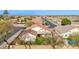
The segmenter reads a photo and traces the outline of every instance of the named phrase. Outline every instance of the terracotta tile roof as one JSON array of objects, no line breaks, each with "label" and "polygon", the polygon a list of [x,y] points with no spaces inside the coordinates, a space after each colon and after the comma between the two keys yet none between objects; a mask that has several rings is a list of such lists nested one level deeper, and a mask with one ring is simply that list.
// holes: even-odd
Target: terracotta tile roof
[{"label": "terracotta tile roof", "polygon": [[37,32],[31,29],[35,27],[39,27],[49,31],[48,27],[45,25],[40,25],[42,24],[38,25],[40,24],[36,24],[32,25],[32,26],[25,29],[23,33],[24,34],[29,33],[33,35],[37,36]]},{"label": "terracotta tile roof", "polygon": [[33,35],[37,36],[37,32],[30,29],[28,29],[24,31],[25,35],[27,33],[29,33]]},{"label": "terracotta tile roof", "polygon": [[61,33],[65,33],[77,27],[73,26],[74,25],[67,25],[65,26],[58,26],[54,28],[54,29],[60,33],[61,35]]}]

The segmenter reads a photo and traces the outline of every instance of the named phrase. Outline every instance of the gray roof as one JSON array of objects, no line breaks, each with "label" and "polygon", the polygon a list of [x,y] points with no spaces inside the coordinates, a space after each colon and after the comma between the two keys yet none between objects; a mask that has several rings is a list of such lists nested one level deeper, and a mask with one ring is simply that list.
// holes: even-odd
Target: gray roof
[{"label": "gray roof", "polygon": [[66,25],[64,26],[58,26],[54,28],[54,29],[60,33],[61,35],[61,33],[65,33],[77,27],[73,26],[74,25]]}]

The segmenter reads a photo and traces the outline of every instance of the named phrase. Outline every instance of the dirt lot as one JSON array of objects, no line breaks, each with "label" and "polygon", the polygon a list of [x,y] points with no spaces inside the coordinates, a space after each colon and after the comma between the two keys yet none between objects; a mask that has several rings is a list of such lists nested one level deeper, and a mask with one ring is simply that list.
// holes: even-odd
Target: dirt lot
[{"label": "dirt lot", "polygon": [[[54,49],[50,46],[52,45],[31,45],[31,49]],[[30,49],[29,48],[28,44],[26,47],[28,47],[26,48],[24,47],[26,46],[22,45],[18,45],[14,46],[10,46],[10,49]],[[59,49],[79,49],[79,47],[75,46],[65,46],[62,48],[58,48]],[[8,47],[4,48],[7,49],[7,48]],[[56,48],[56,49],[57,49],[57,48]]]},{"label": "dirt lot", "polygon": [[[49,45],[31,45],[31,49],[51,49],[53,48]],[[25,49],[25,46],[23,45],[19,45],[21,46],[17,46],[14,48],[19,49]],[[29,49],[29,46],[27,46],[27,49]]]}]

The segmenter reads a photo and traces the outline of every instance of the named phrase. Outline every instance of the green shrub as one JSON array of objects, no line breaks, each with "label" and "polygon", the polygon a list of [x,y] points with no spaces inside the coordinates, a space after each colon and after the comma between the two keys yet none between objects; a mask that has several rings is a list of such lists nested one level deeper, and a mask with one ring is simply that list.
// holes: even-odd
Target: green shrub
[{"label": "green shrub", "polygon": [[41,45],[45,45],[49,44],[49,39],[46,39],[42,37],[37,37],[35,42],[34,43],[34,44]]},{"label": "green shrub", "polygon": [[71,24],[71,21],[69,19],[65,18],[63,20],[62,18],[61,25],[67,25]]}]

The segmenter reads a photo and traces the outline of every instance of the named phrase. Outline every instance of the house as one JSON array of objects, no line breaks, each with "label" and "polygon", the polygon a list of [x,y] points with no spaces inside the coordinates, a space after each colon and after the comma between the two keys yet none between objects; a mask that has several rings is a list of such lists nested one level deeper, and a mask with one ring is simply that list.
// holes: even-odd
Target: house
[{"label": "house", "polygon": [[37,34],[36,32],[30,29],[26,29],[28,30],[25,30],[22,36],[22,38],[23,38],[25,42],[30,41],[35,41]]},{"label": "house", "polygon": [[68,36],[72,34],[77,33],[79,32],[79,29],[76,27],[72,25],[67,25],[63,26],[58,26],[54,28],[58,34],[59,34],[64,38],[68,38]]},{"label": "house", "polygon": [[35,41],[35,40],[37,36],[38,35],[42,35],[40,36],[46,37],[43,35],[48,35],[49,37],[51,33],[48,29],[46,25],[41,25],[36,24],[32,25],[32,26],[27,28],[24,32],[22,37],[23,37],[25,41]]},{"label": "house", "polygon": [[38,24],[33,26],[36,26],[31,29],[35,31],[39,34],[44,34],[50,32],[48,28],[48,26],[44,25],[40,25]]},{"label": "house", "polygon": [[51,34],[51,32],[49,30],[47,25],[43,25],[42,19],[41,15],[40,17],[36,17],[32,19],[33,20],[31,21],[35,23],[30,27],[26,28],[25,33],[24,31],[23,37],[25,40],[26,41],[35,41],[35,38],[36,40],[37,35],[41,35],[41,36],[45,37],[45,35],[50,36]]}]

